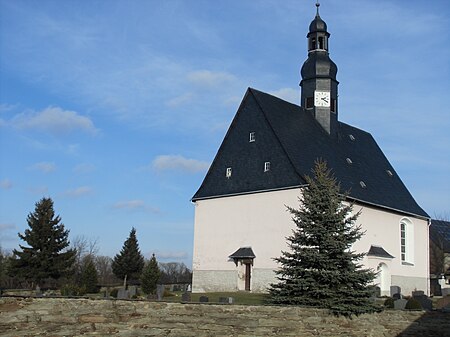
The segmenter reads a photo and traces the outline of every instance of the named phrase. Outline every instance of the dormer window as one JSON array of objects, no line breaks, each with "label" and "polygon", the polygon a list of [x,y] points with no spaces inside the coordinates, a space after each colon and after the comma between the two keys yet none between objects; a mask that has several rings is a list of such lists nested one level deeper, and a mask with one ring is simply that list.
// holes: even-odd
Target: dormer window
[{"label": "dormer window", "polygon": [[255,142],[255,132],[250,132],[249,137],[249,142]]},{"label": "dormer window", "polygon": [[349,137],[351,141],[354,141],[355,139],[355,137],[351,134],[349,134]]},{"label": "dormer window", "polygon": [[361,188],[366,188],[367,187],[364,181],[360,181],[360,184]]},{"label": "dormer window", "polygon": [[226,178],[230,178],[232,174],[232,168],[230,167],[229,166],[226,170]]},{"label": "dormer window", "polygon": [[386,170],[386,172],[391,178],[393,175],[393,174],[391,170]]},{"label": "dormer window", "polygon": [[351,165],[353,163],[351,159],[350,158],[346,158],[347,163]]},{"label": "dormer window", "polygon": [[264,165],[264,172],[266,172],[270,171],[270,162],[265,162]]}]

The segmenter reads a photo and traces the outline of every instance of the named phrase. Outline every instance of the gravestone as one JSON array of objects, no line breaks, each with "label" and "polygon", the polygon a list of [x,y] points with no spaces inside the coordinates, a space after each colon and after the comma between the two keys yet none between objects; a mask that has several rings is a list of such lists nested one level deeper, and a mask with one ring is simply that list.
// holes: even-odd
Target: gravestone
[{"label": "gravestone", "polygon": [[450,288],[443,288],[441,290],[443,298],[444,297],[450,295]]},{"label": "gravestone", "polygon": [[432,301],[425,295],[420,295],[412,297],[417,300],[421,305],[423,309],[430,311],[432,310]]},{"label": "gravestone", "polygon": [[182,298],[181,301],[184,302],[190,302],[191,300],[191,293],[189,292],[185,292],[182,294]]},{"label": "gravestone", "polygon": [[394,294],[392,297],[394,300],[402,299],[402,295],[399,293]]},{"label": "gravestone", "polygon": [[419,296],[423,296],[424,295],[424,291],[416,290],[417,291],[413,291],[412,294],[413,297]]},{"label": "gravestone", "polygon": [[158,300],[162,300],[164,295],[164,291],[165,289],[164,285],[158,284],[157,287],[156,291],[157,297]]},{"label": "gravestone", "polygon": [[130,286],[128,287],[129,297],[132,298],[137,295],[137,286]]},{"label": "gravestone", "polygon": [[390,296],[393,297],[394,297],[395,294],[401,294],[401,287],[397,286],[390,286]]},{"label": "gravestone", "polygon": [[381,288],[377,286],[377,287],[374,288],[374,292],[373,297],[381,297]]},{"label": "gravestone", "polygon": [[201,303],[205,303],[209,302],[209,298],[206,296],[200,296],[199,301]]},{"label": "gravestone", "polygon": [[36,297],[42,297],[43,295],[41,290],[39,286],[36,286]]},{"label": "gravestone", "polygon": [[118,290],[117,299],[121,300],[119,299],[130,299],[128,290],[125,289],[125,288],[121,288]]},{"label": "gravestone", "polygon": [[404,310],[406,305],[408,301],[405,299],[399,299],[395,301],[394,302],[394,309],[397,310]]},{"label": "gravestone", "polygon": [[219,303],[224,304],[228,304],[228,298],[226,297],[219,297]]},{"label": "gravestone", "polygon": [[192,289],[191,284],[188,284],[187,288],[187,292],[191,292],[191,287]]},{"label": "gravestone", "polygon": [[106,289],[104,292],[104,298],[106,299],[110,299],[110,293],[109,289]]}]

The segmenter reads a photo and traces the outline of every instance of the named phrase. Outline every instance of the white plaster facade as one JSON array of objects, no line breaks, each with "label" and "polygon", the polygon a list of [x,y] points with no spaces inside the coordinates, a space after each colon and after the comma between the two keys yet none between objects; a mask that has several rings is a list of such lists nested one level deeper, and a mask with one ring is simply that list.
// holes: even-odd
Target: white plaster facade
[{"label": "white plaster facade", "polygon": [[[251,247],[256,256],[251,270],[251,292],[266,292],[269,284],[276,281],[274,270],[278,267],[273,258],[281,256],[281,250],[287,250],[286,237],[290,235],[295,225],[291,219],[291,215],[287,210],[285,205],[298,208],[301,192],[300,188],[247,194],[200,200],[195,201],[195,214],[193,268],[193,292],[228,291],[237,291],[242,289],[242,266],[236,264],[227,257],[241,247]],[[357,224],[361,224],[365,235],[352,247],[358,252],[368,252],[371,245],[381,246],[395,258],[384,258],[367,256],[362,260],[363,266],[380,271],[377,281],[383,294],[389,295],[390,285],[401,286],[403,294],[410,294],[414,289],[423,290],[429,295],[428,238],[428,221],[422,218],[404,215],[390,210],[355,203],[354,212],[361,211]],[[401,262],[400,226],[401,220],[410,223],[407,247],[409,251],[407,264]]]}]

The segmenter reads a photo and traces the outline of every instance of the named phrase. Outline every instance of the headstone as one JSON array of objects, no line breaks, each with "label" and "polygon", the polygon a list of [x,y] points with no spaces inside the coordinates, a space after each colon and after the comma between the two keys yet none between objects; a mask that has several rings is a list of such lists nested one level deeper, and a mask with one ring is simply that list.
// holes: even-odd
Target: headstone
[{"label": "headstone", "polygon": [[219,297],[219,303],[224,304],[228,304],[228,297]]},{"label": "headstone", "polygon": [[450,288],[443,288],[441,290],[443,298],[444,297],[450,295]]},{"label": "headstone", "polygon": [[390,286],[390,296],[393,297],[394,297],[395,294],[401,294],[401,287],[397,286]]},{"label": "headstone", "polygon": [[423,309],[430,311],[432,310],[432,301],[425,295],[421,295],[417,296],[412,297],[417,300],[421,305]]},{"label": "headstone", "polygon": [[392,297],[394,300],[402,299],[402,295],[399,293],[394,294]]},{"label": "headstone", "polygon": [[190,283],[187,287],[187,291],[190,292],[191,292],[192,288],[191,290],[191,285]]},{"label": "headstone", "polygon": [[397,310],[404,310],[406,305],[408,301],[405,299],[399,299],[395,301],[394,302],[394,309]]},{"label": "headstone", "polygon": [[110,294],[109,289],[106,289],[104,292],[104,298],[106,299],[110,299]]},{"label": "headstone", "polygon": [[132,298],[137,295],[137,286],[130,286],[128,287],[129,297]]},{"label": "headstone", "polygon": [[209,302],[209,298],[206,296],[200,296],[199,301],[201,303],[205,303]]},{"label": "headstone", "polygon": [[413,297],[419,296],[423,296],[424,295],[424,291],[419,291],[421,290],[417,291],[418,290],[412,292],[412,294]]},{"label": "headstone", "polygon": [[36,297],[42,297],[43,295],[41,290],[39,286],[37,284],[36,289]]},{"label": "headstone", "polygon": [[233,304],[234,302],[234,298],[232,297],[228,297],[228,302],[229,304]]},{"label": "headstone", "polygon": [[189,292],[185,292],[182,294],[182,298],[181,301],[184,302],[190,302],[191,300],[191,293]]},{"label": "headstone", "polygon": [[157,286],[156,295],[157,293],[157,298],[158,300],[162,300],[164,295],[164,291],[165,289],[164,285],[158,284]]},{"label": "headstone", "polygon": [[130,299],[128,290],[125,289],[125,288],[121,288],[118,290],[117,299],[121,300],[119,299]]}]

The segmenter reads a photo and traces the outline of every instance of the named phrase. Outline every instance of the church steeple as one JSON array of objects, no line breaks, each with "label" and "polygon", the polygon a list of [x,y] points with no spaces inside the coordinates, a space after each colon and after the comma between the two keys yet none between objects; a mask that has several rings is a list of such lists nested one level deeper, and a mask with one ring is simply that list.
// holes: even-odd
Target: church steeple
[{"label": "church steeple", "polygon": [[338,112],[337,87],[339,82],[336,80],[337,66],[329,57],[329,45],[328,40],[330,36],[327,30],[327,26],[318,13],[320,4],[316,2],[317,11],[316,15],[309,27],[309,33],[307,34],[308,44],[308,58],[304,63],[301,69],[301,75],[302,79],[300,83],[301,89],[301,106],[312,113],[316,119],[330,135],[335,135],[337,130]]}]

